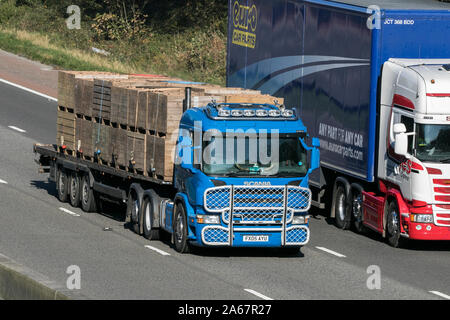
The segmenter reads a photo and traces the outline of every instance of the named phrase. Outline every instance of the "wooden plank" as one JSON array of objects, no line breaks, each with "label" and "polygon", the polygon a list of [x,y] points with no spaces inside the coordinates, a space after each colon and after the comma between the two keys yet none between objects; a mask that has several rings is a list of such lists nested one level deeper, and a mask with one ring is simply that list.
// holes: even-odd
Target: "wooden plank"
[{"label": "wooden plank", "polygon": [[273,97],[268,95],[232,95],[230,96],[226,96],[225,98],[225,102],[228,103],[247,103],[274,104],[276,100],[277,101],[279,105],[284,103],[284,99],[282,98]]},{"label": "wooden plank", "polygon": [[128,131],[127,134],[127,163],[133,164],[134,168],[139,170],[146,171],[146,134],[138,132],[134,132]]},{"label": "wooden plank", "polygon": [[113,86],[111,89],[111,122],[124,125],[128,125],[128,112],[129,94],[129,90],[123,87]]},{"label": "wooden plank", "polygon": [[122,129],[119,127],[117,128],[111,128],[111,143],[112,153],[115,159],[117,165],[126,166],[128,165],[127,160],[127,149],[128,135],[127,130]]}]

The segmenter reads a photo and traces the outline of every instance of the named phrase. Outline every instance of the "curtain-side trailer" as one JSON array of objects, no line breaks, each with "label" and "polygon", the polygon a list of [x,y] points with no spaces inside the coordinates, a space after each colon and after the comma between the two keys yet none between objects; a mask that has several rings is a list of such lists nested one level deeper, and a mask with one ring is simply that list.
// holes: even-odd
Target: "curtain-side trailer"
[{"label": "curtain-side trailer", "polygon": [[321,139],[321,167],[310,179],[316,195],[314,204],[329,210],[338,227],[348,230],[352,225],[361,232],[369,228],[382,234],[392,246],[400,246],[404,239],[450,240],[450,43],[447,36],[450,30],[450,4],[437,1],[413,0],[370,0],[329,1],[319,0],[229,0],[227,85],[255,89],[285,98],[286,106],[296,107],[309,132]]}]

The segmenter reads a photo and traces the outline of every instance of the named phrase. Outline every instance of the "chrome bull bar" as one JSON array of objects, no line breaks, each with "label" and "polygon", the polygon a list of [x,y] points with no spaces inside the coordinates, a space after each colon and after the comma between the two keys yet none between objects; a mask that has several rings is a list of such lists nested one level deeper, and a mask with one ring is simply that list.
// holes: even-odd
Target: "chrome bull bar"
[{"label": "chrome bull bar", "polygon": [[[227,238],[223,235],[224,227],[216,227],[221,230],[221,240],[218,244],[211,240],[209,241],[202,235],[203,241],[208,244],[215,245],[233,245],[233,235],[235,231],[282,231],[282,245],[286,245],[301,244],[309,240],[309,229],[304,226],[292,226],[287,230],[287,225],[292,222],[295,213],[304,212],[309,211],[311,204],[311,191],[306,188],[295,186],[237,186],[231,185],[210,188],[205,191],[204,196],[204,207],[207,212],[220,213],[222,217],[222,221],[227,225],[228,233]],[[213,232],[213,227],[208,227],[206,230]],[[300,231],[303,232],[303,236],[296,236]],[[301,242],[297,239],[303,239]]]}]

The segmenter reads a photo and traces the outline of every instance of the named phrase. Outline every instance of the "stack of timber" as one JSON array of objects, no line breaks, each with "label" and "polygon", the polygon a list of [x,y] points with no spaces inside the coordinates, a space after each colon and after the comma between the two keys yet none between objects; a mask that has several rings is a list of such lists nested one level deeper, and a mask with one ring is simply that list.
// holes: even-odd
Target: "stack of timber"
[{"label": "stack of timber", "polygon": [[57,145],[61,151],[88,161],[93,161],[116,168],[170,182],[173,175],[173,163],[179,124],[183,111],[186,87],[191,88],[191,107],[202,107],[213,101],[220,103],[283,103],[283,99],[262,94],[258,91],[238,88],[227,88],[209,84],[188,82],[178,79],[161,76],[133,75],[125,75],[103,72],[90,72],[60,71],[58,81],[57,140]]}]

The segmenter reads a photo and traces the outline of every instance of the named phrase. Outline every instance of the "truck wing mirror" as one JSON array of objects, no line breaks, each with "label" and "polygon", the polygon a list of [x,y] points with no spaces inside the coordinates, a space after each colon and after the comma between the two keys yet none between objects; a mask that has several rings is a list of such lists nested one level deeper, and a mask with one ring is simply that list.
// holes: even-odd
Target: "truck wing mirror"
[{"label": "truck wing mirror", "polygon": [[394,131],[394,135],[395,139],[394,144],[394,152],[399,155],[404,156],[408,158],[408,136],[406,133],[406,128],[404,124],[402,123],[399,123],[395,124],[393,129]]}]

